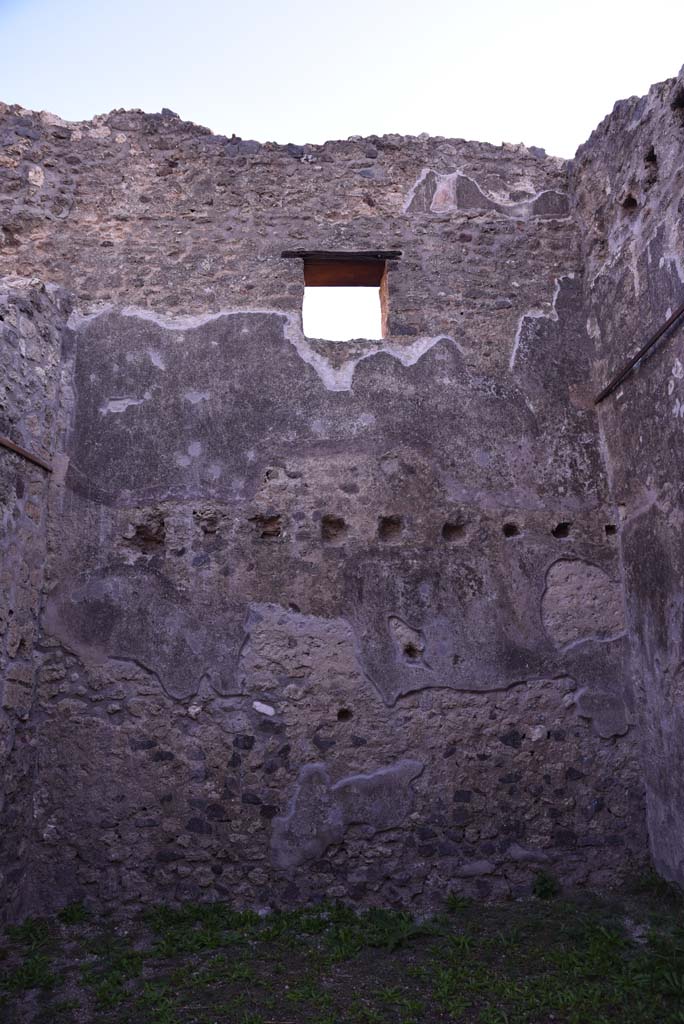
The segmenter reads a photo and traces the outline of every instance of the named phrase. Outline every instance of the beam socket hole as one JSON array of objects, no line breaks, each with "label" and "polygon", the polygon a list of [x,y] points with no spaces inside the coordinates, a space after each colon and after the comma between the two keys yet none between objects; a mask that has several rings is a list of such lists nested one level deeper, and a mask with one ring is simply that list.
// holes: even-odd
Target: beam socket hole
[{"label": "beam socket hole", "polygon": [[569,521],[561,521],[550,531],[555,539],[562,539],[567,538],[570,534],[573,523]]},{"label": "beam socket hole", "polygon": [[450,543],[455,543],[465,538],[466,532],[466,524],[461,521],[446,521],[442,528],[442,537],[445,542]]},{"label": "beam socket hole", "polygon": [[378,521],[378,536],[381,541],[386,542],[396,541],[400,538],[403,528],[403,521],[401,516],[397,515],[390,515],[386,516],[381,516]]},{"label": "beam socket hole", "polygon": [[326,513],[321,520],[321,536],[324,543],[340,543],[347,532],[347,524],[343,517]]}]

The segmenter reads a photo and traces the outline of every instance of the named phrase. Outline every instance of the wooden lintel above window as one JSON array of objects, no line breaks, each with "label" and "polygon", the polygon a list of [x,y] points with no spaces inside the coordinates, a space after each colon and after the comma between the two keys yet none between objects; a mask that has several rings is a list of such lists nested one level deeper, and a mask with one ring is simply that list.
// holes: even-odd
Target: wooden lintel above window
[{"label": "wooden lintel above window", "polygon": [[401,251],[380,251],[376,250],[359,252],[321,251],[300,250],[282,252],[283,258],[299,258],[303,260],[304,268],[304,282],[306,287],[381,287],[387,260],[397,260],[401,255]]}]

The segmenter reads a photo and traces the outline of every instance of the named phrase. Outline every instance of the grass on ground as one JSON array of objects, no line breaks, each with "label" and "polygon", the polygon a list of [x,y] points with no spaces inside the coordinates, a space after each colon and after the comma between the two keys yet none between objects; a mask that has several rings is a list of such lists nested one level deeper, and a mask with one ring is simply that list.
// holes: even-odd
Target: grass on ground
[{"label": "grass on ground", "polygon": [[485,906],[448,896],[443,913],[420,924],[404,911],[376,909],[358,913],[347,907],[333,904],[260,916],[218,903],[153,908],[133,918],[92,917],[81,904],[73,904],[51,919],[31,919],[8,931],[0,947],[0,1019],[9,1024],[353,1024],[684,1024],[684,906],[680,895],[655,879],[641,885],[641,890],[607,900],[588,896],[561,898],[549,879],[539,879],[535,899]]}]

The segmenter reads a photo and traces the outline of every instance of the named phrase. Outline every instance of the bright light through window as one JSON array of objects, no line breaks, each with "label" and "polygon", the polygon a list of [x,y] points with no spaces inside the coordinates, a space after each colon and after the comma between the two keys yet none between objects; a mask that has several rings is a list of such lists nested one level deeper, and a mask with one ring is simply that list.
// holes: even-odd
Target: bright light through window
[{"label": "bright light through window", "polygon": [[362,339],[376,340],[383,338],[380,290],[376,287],[305,287],[303,310],[303,326],[305,337],[339,341]]}]

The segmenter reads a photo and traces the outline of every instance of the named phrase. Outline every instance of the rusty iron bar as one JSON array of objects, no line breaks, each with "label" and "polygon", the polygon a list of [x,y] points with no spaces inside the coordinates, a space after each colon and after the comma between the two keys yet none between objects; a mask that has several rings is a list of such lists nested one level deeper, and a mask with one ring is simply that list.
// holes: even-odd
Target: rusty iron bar
[{"label": "rusty iron bar", "polygon": [[28,451],[21,446],[16,444],[7,438],[0,436],[0,446],[22,457],[32,463],[49,472],[53,471],[52,466],[40,457]]},{"label": "rusty iron bar", "polygon": [[637,353],[597,396],[594,401],[595,406],[599,404],[615,390],[631,372],[637,364],[677,320],[684,315],[684,303],[672,313],[668,319],[651,337],[647,342]]}]

